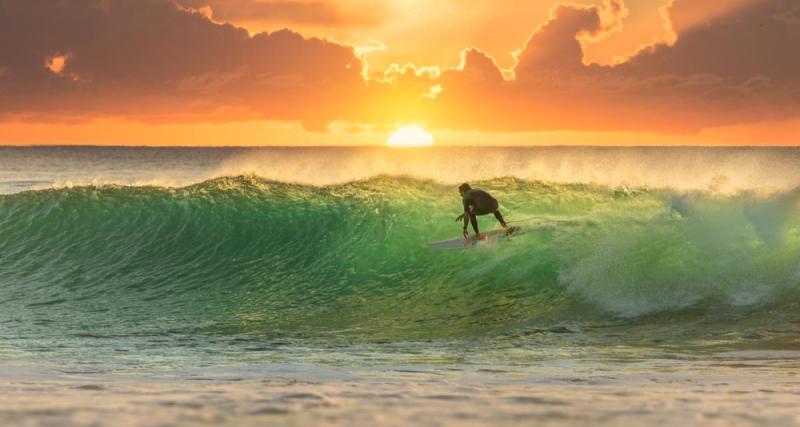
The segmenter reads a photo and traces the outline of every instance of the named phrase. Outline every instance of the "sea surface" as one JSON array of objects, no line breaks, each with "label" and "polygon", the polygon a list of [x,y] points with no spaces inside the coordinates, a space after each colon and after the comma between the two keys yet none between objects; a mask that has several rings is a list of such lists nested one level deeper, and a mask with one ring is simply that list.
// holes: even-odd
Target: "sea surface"
[{"label": "sea surface", "polygon": [[[797,426],[800,418],[800,148],[443,148],[400,150],[384,148],[203,148],[0,147],[0,425],[43,426],[192,426],[196,425],[379,426]],[[436,251],[428,243],[460,236],[458,184],[466,180],[498,197],[504,217],[525,232],[506,241],[469,250]],[[484,230],[497,226],[491,216],[480,219]]]}]

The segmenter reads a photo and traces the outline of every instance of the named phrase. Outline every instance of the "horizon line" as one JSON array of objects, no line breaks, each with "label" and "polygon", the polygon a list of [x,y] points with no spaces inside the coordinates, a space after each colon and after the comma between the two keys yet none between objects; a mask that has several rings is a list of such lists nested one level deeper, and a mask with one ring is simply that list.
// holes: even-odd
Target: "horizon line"
[{"label": "horizon line", "polygon": [[583,144],[521,145],[437,145],[426,147],[391,147],[386,145],[370,144],[324,145],[127,145],[83,144],[4,144],[0,143],[0,149],[5,148],[117,148],[140,149],[267,149],[319,149],[342,148],[377,148],[402,151],[417,151],[435,149],[462,148],[755,148],[759,149],[780,148],[800,148],[800,144],[794,145],[785,144],[769,145],[691,145],[687,144],[675,145],[652,144],[646,145],[599,145]]}]

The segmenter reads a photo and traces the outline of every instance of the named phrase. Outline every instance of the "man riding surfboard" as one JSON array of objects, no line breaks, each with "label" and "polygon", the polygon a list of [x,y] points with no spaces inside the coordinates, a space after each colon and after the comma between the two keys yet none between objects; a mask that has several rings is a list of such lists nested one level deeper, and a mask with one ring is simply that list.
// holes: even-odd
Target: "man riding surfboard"
[{"label": "man riding surfboard", "polygon": [[463,203],[464,213],[456,218],[456,221],[463,221],[463,234],[465,239],[469,239],[468,230],[468,225],[471,222],[477,240],[482,239],[478,226],[477,216],[493,214],[500,223],[503,228],[508,228],[499,210],[499,205],[498,201],[485,191],[478,189],[472,189],[469,184],[465,183],[458,187]]}]

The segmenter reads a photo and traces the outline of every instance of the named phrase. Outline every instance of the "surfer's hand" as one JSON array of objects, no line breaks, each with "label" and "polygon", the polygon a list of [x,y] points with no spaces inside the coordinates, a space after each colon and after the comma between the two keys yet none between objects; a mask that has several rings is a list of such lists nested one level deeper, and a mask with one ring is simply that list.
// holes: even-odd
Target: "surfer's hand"
[{"label": "surfer's hand", "polygon": [[458,222],[458,221],[462,221],[465,215],[466,214],[461,214],[461,215],[457,217],[455,221]]}]

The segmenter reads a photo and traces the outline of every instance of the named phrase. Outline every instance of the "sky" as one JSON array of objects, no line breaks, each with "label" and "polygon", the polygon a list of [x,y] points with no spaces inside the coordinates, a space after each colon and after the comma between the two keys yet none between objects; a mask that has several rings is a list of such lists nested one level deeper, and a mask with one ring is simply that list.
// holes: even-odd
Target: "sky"
[{"label": "sky", "polygon": [[183,145],[334,145],[383,144],[396,128],[414,124],[431,132],[439,145],[794,145],[800,137],[800,2],[793,0],[470,0],[0,0],[0,144]]}]

